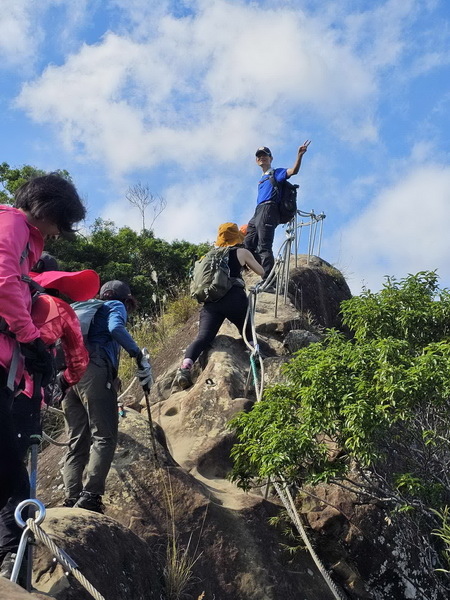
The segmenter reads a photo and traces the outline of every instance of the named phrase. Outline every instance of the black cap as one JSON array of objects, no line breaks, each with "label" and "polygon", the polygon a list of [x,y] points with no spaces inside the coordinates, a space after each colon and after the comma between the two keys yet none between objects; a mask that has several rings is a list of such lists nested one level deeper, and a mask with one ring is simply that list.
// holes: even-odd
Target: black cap
[{"label": "black cap", "polygon": [[132,296],[130,287],[125,283],[119,280],[111,280],[103,285],[100,290],[100,299],[108,299],[125,300]]},{"label": "black cap", "polygon": [[272,157],[272,154],[269,148],[267,147],[261,147],[257,149],[255,155],[257,157],[261,155],[266,155]]},{"label": "black cap", "polygon": [[47,252],[43,252],[40,258],[37,262],[31,269],[32,272],[37,273],[41,273],[49,271],[59,271],[59,265],[57,259],[48,253]]}]

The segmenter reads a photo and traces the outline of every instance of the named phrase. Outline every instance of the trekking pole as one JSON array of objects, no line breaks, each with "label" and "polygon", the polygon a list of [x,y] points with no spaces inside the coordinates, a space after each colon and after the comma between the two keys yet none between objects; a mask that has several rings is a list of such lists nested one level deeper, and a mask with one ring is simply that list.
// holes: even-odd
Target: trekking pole
[{"label": "trekking pole", "polygon": [[[37,478],[38,454],[38,449],[41,439],[40,406],[42,397],[42,373],[35,373],[33,376],[33,393],[30,400],[32,412],[32,429],[33,433],[30,436],[30,450],[29,469],[30,491],[30,498],[36,498]],[[27,591],[31,592],[32,588],[33,552],[34,537],[30,531],[29,533],[27,549],[27,562],[26,585]],[[29,510],[29,518],[34,518],[35,512],[35,505],[31,504]]]},{"label": "trekking pole", "polygon": [[153,422],[152,418],[149,397],[149,392],[144,392],[146,402],[148,418],[150,429],[150,434],[152,445],[154,455],[155,465],[159,467],[159,462],[158,458],[155,438],[153,426]]},{"label": "trekking pole", "polygon": [[[157,451],[154,431],[153,422],[151,411],[149,395],[149,391],[144,390],[144,394],[146,403],[148,419],[150,428],[150,434],[151,440],[154,456],[155,466],[159,466],[159,463]],[[149,361],[150,356],[147,349],[145,347],[143,350],[143,357]]]}]

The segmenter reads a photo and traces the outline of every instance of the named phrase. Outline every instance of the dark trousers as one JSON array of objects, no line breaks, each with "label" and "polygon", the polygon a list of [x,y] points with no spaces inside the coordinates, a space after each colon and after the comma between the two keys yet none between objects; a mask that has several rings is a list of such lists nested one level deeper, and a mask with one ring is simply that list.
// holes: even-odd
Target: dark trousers
[{"label": "dark trousers", "polygon": [[[185,354],[185,358],[190,358],[194,363],[201,353],[212,343],[225,319],[227,319],[237,327],[241,336],[248,306],[248,299],[244,289],[239,287],[232,287],[223,298],[216,302],[205,303],[200,311],[199,330],[197,337],[193,343],[188,347]],[[250,342],[252,338],[251,323],[249,318],[246,329],[246,337]]]},{"label": "dark trousers", "polygon": [[264,269],[264,274],[263,279],[267,278],[274,265],[274,257],[272,249],[274,238],[275,230],[279,223],[279,210],[276,202],[269,201],[257,205],[254,215],[248,224],[247,231],[244,242],[244,246],[258,259]]},{"label": "dark trousers", "polygon": [[117,392],[114,385],[115,373],[109,360],[101,350],[91,353],[89,365],[85,374],[78,384],[71,388],[62,403],[70,445],[65,460],[63,471],[66,498],[77,498],[82,490],[95,494],[102,495],[105,490],[105,483],[114,455],[117,442],[118,424]]},{"label": "dark trousers", "polygon": [[7,387],[7,371],[0,366],[0,510],[4,507],[17,485],[18,481],[18,472],[21,462],[15,434],[12,413],[12,408],[13,394]]},{"label": "dark trousers", "polygon": [[[29,478],[25,462],[30,444],[30,435],[35,434],[40,434],[40,398],[32,399],[22,393],[14,398],[10,415],[13,436],[15,469],[14,471],[13,484],[6,502],[0,511],[0,562],[7,553],[17,551],[22,531],[15,521],[14,513],[17,506],[21,501],[30,498],[30,487]],[[22,516],[26,521],[27,515],[22,512]]]}]

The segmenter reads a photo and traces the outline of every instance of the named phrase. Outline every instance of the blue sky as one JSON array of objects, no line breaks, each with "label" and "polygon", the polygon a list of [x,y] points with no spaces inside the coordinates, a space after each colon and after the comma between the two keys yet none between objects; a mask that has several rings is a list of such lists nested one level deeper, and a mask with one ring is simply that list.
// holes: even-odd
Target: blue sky
[{"label": "blue sky", "polygon": [[167,207],[154,224],[155,235],[164,239],[213,240],[219,223],[231,220],[243,225],[253,215],[259,171],[253,158],[257,146],[268,145],[274,154],[274,166],[291,167],[298,147],[306,139],[312,140],[298,177],[301,209],[326,213],[321,256],[342,270],[355,294],[364,284],[377,291],[387,274],[400,278],[424,269],[438,269],[443,285],[450,286],[450,5],[448,0],[280,0],[246,2],[242,0],[76,0],[3,0],[0,21],[1,133],[0,160],[17,167],[27,163],[45,170],[68,169],[88,205],[88,224],[98,216],[140,229],[140,215],[125,199],[128,187],[140,182],[167,200]]}]

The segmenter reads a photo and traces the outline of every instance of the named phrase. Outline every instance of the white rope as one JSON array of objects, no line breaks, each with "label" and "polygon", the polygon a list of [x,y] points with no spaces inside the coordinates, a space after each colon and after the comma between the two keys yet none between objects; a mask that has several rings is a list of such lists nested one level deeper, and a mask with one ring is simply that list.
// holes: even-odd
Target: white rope
[{"label": "white rope", "polygon": [[119,401],[128,393],[132,386],[136,383],[137,379],[137,377],[135,376],[124,392],[119,395],[117,399]]},{"label": "white rope", "polygon": [[61,551],[53,541],[40,527],[33,519],[28,519],[26,523],[27,527],[32,531],[36,539],[39,539],[51,552],[55,557],[79,582],[96,600],[105,600],[105,597],[99,593],[97,589],[87,580],[77,567],[73,566],[75,564],[65,552]]},{"label": "white rope", "polygon": [[333,595],[336,600],[345,600],[346,597],[342,595],[329,575],[320,559],[316,553],[310,542],[302,523],[289,489],[285,486],[283,490],[277,482],[271,482],[275,489],[287,512],[298,531],[312,558]]},{"label": "white rope", "polygon": [[47,434],[44,431],[42,434],[42,439],[52,444],[53,445],[60,447],[68,447],[70,446],[70,442],[58,442],[52,438]]}]

